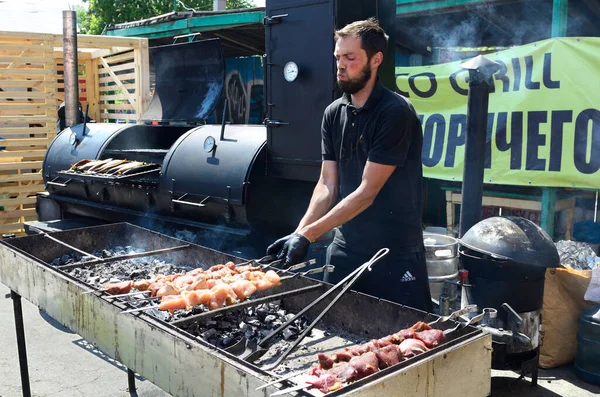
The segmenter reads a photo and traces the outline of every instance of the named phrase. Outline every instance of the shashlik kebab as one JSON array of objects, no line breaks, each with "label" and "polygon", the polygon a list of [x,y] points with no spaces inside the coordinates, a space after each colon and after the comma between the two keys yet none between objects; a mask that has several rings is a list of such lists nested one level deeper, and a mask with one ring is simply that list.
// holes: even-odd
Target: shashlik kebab
[{"label": "shashlik kebab", "polygon": [[281,279],[272,269],[264,273],[261,267],[256,267],[251,265],[237,266],[231,261],[223,265],[217,265],[205,270],[198,268],[185,273],[178,273],[170,275],[158,275],[152,280],[127,281],[105,285],[104,290],[111,294],[128,294],[132,288],[142,291],[147,291],[151,297],[162,298],[158,309],[172,311],[182,309],[190,310],[197,305],[203,304],[213,310],[245,299],[259,290],[264,290],[278,285]]},{"label": "shashlik kebab", "polygon": [[309,370],[301,379],[308,389],[315,388],[325,393],[339,389],[345,384],[359,380],[376,372],[398,363],[403,360],[421,354],[443,342],[446,338],[442,330],[433,329],[424,322],[418,322],[411,327],[379,339],[371,341],[362,345],[348,348],[331,355],[318,354],[318,364]]}]

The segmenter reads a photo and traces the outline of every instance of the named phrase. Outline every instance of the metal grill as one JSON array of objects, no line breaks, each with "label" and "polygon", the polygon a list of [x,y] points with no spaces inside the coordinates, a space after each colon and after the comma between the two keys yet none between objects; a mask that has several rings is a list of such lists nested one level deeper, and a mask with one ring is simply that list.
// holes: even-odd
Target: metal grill
[{"label": "metal grill", "polygon": [[[128,300],[115,298],[98,290],[99,280],[90,283],[88,270],[95,268],[114,268],[126,261],[149,266],[158,262],[172,266],[172,271],[193,267],[207,268],[212,265],[229,261],[240,263],[245,261],[208,248],[186,243],[130,224],[112,224],[68,231],[9,239],[0,243],[0,281],[94,344],[101,350],[172,394],[186,396],[211,394],[233,396],[265,396],[291,384],[285,382],[256,390],[274,379],[293,372],[307,370],[315,363],[317,353],[331,353],[344,347],[388,335],[420,321],[430,322],[438,317],[417,310],[349,291],[323,317],[311,334],[273,371],[265,370],[293,340],[294,335],[282,336],[269,345],[268,351],[254,362],[244,360],[234,347],[236,340],[214,342],[205,334],[209,329],[213,335],[223,332],[218,323],[229,322],[230,330],[245,326],[250,327],[259,310],[281,311],[283,316],[300,312],[332,286],[309,277],[282,273],[281,285],[252,296],[249,300],[216,310],[176,314],[174,318],[156,310],[131,313],[122,313],[134,307]],[[437,375],[451,369],[476,382],[489,383],[489,335],[474,327],[466,326],[448,334],[446,341],[433,349],[346,386],[330,395],[371,395],[372,389],[401,384],[411,377],[399,376],[409,374],[421,376],[431,373],[433,389],[422,395],[441,395],[442,390],[458,386],[455,381]],[[57,264],[56,259],[72,257],[74,250],[82,255],[127,246],[134,247],[136,251],[104,258],[98,257],[87,263]],[[321,313],[323,306],[318,305],[305,313],[296,326],[300,328]],[[440,329],[449,329],[457,325],[452,320],[438,325]],[[466,394],[476,396],[485,395],[485,387]],[[260,319],[257,329],[264,334],[266,322]],[[311,390],[300,393],[319,394]],[[188,376],[192,373],[203,376]]]}]

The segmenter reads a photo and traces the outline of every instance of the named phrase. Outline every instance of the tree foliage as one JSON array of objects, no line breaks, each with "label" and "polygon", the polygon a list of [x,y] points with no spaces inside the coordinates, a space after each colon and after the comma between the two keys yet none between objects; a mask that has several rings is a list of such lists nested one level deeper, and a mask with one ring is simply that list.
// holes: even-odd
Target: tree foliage
[{"label": "tree foliage", "polygon": [[[88,5],[87,11],[81,7],[77,9],[78,19],[80,29],[82,34],[101,34],[107,25],[135,21],[153,17],[174,11],[174,0],[84,0]],[[213,0],[183,0],[182,2],[178,1],[176,11],[209,11],[213,9]],[[254,0],[226,0],[226,9],[236,9],[254,7]]]}]

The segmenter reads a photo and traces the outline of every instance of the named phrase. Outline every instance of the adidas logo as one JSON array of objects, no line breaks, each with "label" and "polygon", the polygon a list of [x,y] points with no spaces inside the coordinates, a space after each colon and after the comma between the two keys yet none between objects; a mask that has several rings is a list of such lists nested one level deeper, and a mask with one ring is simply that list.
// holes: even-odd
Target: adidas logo
[{"label": "adidas logo", "polygon": [[400,281],[403,282],[407,282],[416,280],[416,278],[409,272],[411,271],[407,271],[403,276]]}]

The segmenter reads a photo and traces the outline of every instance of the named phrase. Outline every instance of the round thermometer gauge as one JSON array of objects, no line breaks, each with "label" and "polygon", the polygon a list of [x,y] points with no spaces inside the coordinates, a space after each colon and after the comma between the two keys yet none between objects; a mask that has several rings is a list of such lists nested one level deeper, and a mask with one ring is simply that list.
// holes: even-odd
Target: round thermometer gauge
[{"label": "round thermometer gauge", "polygon": [[283,67],[284,78],[289,82],[296,80],[299,70],[297,64],[294,62],[289,62]]},{"label": "round thermometer gauge", "polygon": [[215,137],[209,136],[205,139],[203,146],[204,150],[208,153],[211,152],[215,149],[216,145],[216,143],[214,138]]},{"label": "round thermometer gauge", "polygon": [[71,145],[75,145],[76,144],[78,140],[77,141],[77,136],[75,132],[71,132],[70,136],[69,137],[69,142]]}]

